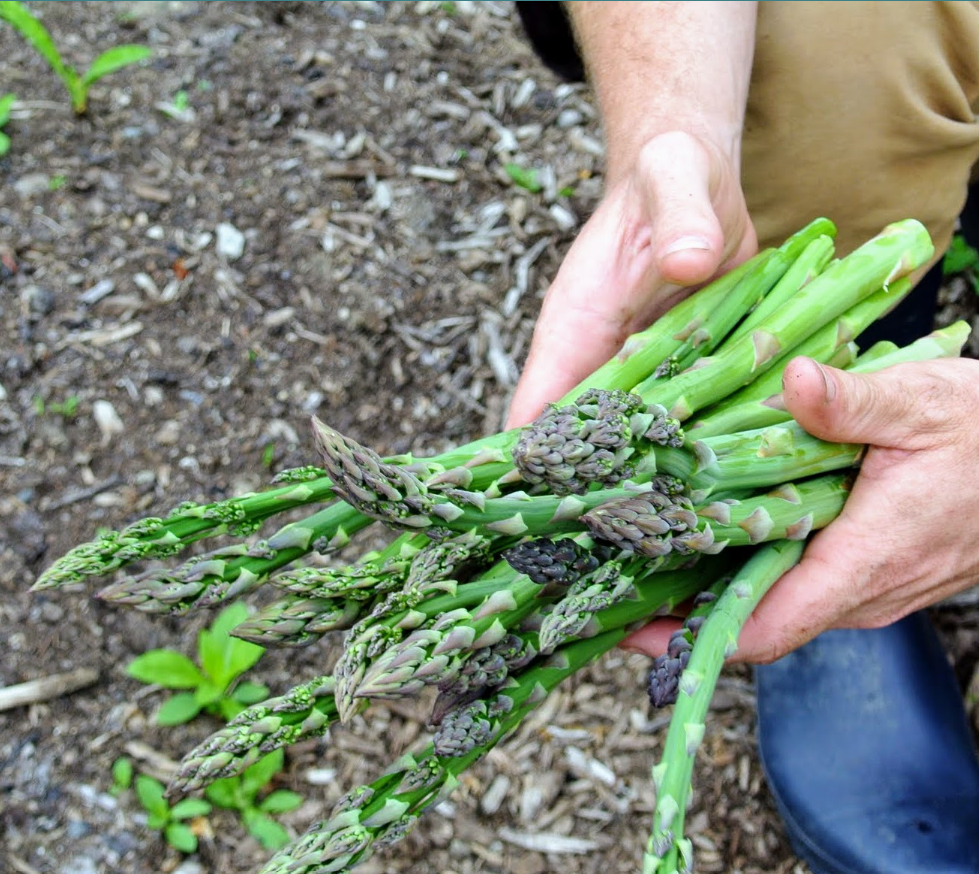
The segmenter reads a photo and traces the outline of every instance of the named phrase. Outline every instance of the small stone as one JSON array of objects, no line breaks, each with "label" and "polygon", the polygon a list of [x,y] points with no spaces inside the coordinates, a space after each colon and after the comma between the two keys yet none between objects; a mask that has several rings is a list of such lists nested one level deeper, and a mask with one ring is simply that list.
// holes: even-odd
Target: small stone
[{"label": "small stone", "polygon": [[79,301],[86,305],[92,305],[113,292],[115,288],[115,283],[110,279],[102,279],[79,296]]},{"label": "small stone", "polygon": [[50,601],[44,601],[40,607],[40,616],[43,621],[53,624],[58,624],[64,619],[65,611],[60,605]]},{"label": "small stone", "polygon": [[116,435],[124,432],[125,427],[115,408],[108,400],[98,400],[93,403],[93,417],[102,435],[103,445],[107,444]]},{"label": "small stone", "polygon": [[266,313],[263,317],[263,323],[266,327],[273,328],[280,327],[292,321],[295,315],[295,308],[287,306]]},{"label": "small stone", "polygon": [[26,199],[49,191],[50,181],[48,175],[41,173],[30,173],[22,176],[13,183],[14,191],[22,198]]},{"label": "small stone", "polygon": [[99,867],[94,860],[87,856],[80,856],[72,859],[59,869],[59,874],[99,874]]},{"label": "small stone", "polygon": [[558,204],[552,204],[548,211],[557,226],[563,231],[567,231],[572,229],[578,225],[578,218],[569,210]]},{"label": "small stone", "polygon": [[25,302],[32,317],[40,317],[48,314],[54,309],[56,301],[56,295],[50,289],[32,285],[23,289],[22,293],[22,298]]},{"label": "small stone", "polygon": [[584,120],[582,113],[574,109],[564,109],[559,114],[556,121],[556,127],[566,129],[581,124]]},{"label": "small stone", "polygon": [[494,815],[500,808],[509,791],[510,785],[510,780],[505,774],[498,774],[487,789],[480,800],[480,810],[486,815]]},{"label": "small stone", "polygon": [[169,420],[162,425],[155,434],[155,441],[161,445],[175,445],[180,439],[180,425],[174,420]]},{"label": "small stone", "polygon": [[216,249],[218,254],[230,261],[234,261],[241,257],[244,251],[245,235],[230,223],[219,223],[216,228]]}]

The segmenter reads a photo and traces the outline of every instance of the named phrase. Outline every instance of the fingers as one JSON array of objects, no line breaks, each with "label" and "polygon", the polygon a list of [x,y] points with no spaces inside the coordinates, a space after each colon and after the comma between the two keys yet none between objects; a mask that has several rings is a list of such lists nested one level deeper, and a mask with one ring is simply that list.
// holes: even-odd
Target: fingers
[{"label": "fingers", "polygon": [[619,646],[626,651],[655,657],[666,652],[671,635],[683,626],[683,619],[665,617],[654,620],[631,634],[622,641]]},{"label": "fingers", "polygon": [[[783,576],[768,592],[746,621],[738,640],[738,649],[729,661],[758,664],[772,662],[806,643],[828,628],[837,627],[859,599],[860,587],[853,579],[855,569],[861,567],[860,558],[849,545],[846,538],[838,538],[828,530],[819,534],[808,547],[800,563]],[[830,544],[821,549],[819,541],[825,535]]]},{"label": "fingers", "polygon": [[601,207],[576,240],[546,295],[535,328],[526,363],[512,399],[507,428],[523,424],[535,418],[547,403],[558,399],[618,351],[636,319],[636,309],[641,303],[639,289],[653,283],[651,252],[647,243],[633,237],[624,241],[618,231],[617,204],[607,203]]},{"label": "fingers", "polygon": [[932,446],[961,425],[964,410],[975,409],[977,368],[974,362],[929,362],[913,365],[900,365],[872,374],[851,373],[819,364],[809,358],[796,358],[787,365],[783,378],[783,397],[787,409],[805,430],[821,439],[914,450]]},{"label": "fingers", "polygon": [[[643,329],[689,292],[683,290],[708,281],[727,259],[731,264],[752,254],[755,242],[736,178],[712,149],[686,134],[665,134],[645,146],[634,172],[610,192],[571,248],[544,300],[523,373],[512,400],[507,427],[523,424],[537,416],[547,402],[557,400],[616,353],[630,333]],[[716,204],[722,204],[733,216],[722,224]]]}]

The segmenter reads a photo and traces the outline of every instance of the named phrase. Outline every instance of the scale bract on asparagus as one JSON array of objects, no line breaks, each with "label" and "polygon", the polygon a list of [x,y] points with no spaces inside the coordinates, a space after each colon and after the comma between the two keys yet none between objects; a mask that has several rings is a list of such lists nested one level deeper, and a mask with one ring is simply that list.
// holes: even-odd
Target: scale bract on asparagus
[{"label": "scale bract on asparagus", "polygon": [[[833,223],[819,218],[776,249],[767,250],[687,298],[652,327],[629,338],[618,355],[528,426],[486,437],[436,457],[383,457],[314,419],[313,438],[323,464],[283,472],[274,488],[209,504],[183,504],[164,517],[142,519],[72,550],[44,573],[34,588],[51,589],[177,554],[196,542],[220,536],[235,539],[171,568],[153,567],[124,577],[98,593],[107,602],[174,616],[221,603],[266,585],[277,594],[233,633],[264,646],[309,646],[332,632],[343,633],[342,653],[323,673],[242,712],[186,756],[168,792],[186,793],[242,771],[270,751],[324,735],[379,699],[402,698],[435,687],[428,746],[402,758],[370,784],[350,789],[329,816],[271,859],[264,874],[343,872],[404,836],[425,808],[452,791],[462,772],[513,730],[560,682],[607,651],[644,622],[693,603],[685,622],[650,671],[648,693],[655,706],[676,704],[663,754],[651,773],[656,809],[642,869],[647,874],[690,871],[693,845],[683,828],[693,766],[714,686],[744,622],[762,596],[799,558],[809,533],[829,525],[842,508],[864,447],[819,441],[793,422],[780,399],[782,368],[796,354],[863,372],[913,361],[958,355],[969,330],[960,322],[902,348],[885,342],[861,351],[855,342],[863,330],[908,294],[911,274],[934,256],[928,233],[916,220],[897,221],[847,257],[833,260]],[[303,558],[333,552],[377,520],[394,531],[386,545],[345,566]],[[274,516],[305,507],[310,515],[258,536]]]}]

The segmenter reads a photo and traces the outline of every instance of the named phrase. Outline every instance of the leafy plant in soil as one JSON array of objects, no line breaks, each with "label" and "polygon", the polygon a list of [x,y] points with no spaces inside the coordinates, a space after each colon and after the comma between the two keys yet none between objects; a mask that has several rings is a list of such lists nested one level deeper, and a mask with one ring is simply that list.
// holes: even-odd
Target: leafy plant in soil
[{"label": "leafy plant in soil", "polygon": [[157,780],[147,775],[142,774],[136,776],[134,783],[135,792],[139,802],[147,814],[147,827],[160,832],[168,844],[181,853],[192,853],[197,850],[198,838],[188,821],[211,813],[212,806],[208,801],[198,798],[185,798],[171,805],[165,797],[165,787]]},{"label": "leafy plant in soil", "polygon": [[284,753],[280,748],[265,756],[243,771],[241,775],[217,780],[209,785],[205,791],[205,798],[215,806],[236,811],[248,832],[266,849],[279,850],[291,840],[288,831],[272,817],[291,811],[303,803],[303,795],[284,789],[267,791],[271,782],[284,767]]},{"label": "leafy plant in soil", "polygon": [[111,48],[98,55],[84,73],[80,74],[72,66],[65,63],[51,34],[39,19],[25,6],[16,0],[0,0],[0,19],[8,22],[47,62],[63,83],[69,95],[73,111],[78,115],[82,115],[87,111],[89,91],[92,85],[107,75],[150,57],[153,51],[146,46],[134,45],[122,45]]},{"label": "leafy plant in soil", "polygon": [[155,649],[138,656],[127,666],[127,674],[142,682],[180,691],[165,701],[156,714],[156,722],[161,725],[175,725],[190,721],[203,710],[226,720],[234,717],[247,706],[265,698],[269,690],[263,685],[240,681],[241,676],[256,664],[264,652],[262,647],[232,636],[231,631],[248,617],[248,611],[244,604],[230,604],[216,618],[210,627],[199,632],[197,646],[199,665],[181,653],[170,649]]},{"label": "leafy plant in soil", "polygon": [[0,96],[0,158],[9,151],[11,141],[8,135],[1,130],[9,120],[11,108],[16,100],[16,95],[7,93]]}]

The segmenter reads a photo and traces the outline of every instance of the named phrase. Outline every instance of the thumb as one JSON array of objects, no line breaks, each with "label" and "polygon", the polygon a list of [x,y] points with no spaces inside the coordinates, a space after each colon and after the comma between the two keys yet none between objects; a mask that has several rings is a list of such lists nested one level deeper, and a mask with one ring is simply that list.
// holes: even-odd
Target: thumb
[{"label": "thumb", "polygon": [[797,357],[786,366],[783,376],[783,399],[787,409],[803,429],[820,439],[844,443],[866,443],[878,446],[911,449],[924,442],[921,438],[935,428],[934,418],[926,410],[926,398],[934,389],[934,381],[924,375],[927,385],[922,383],[922,375],[900,366],[870,374],[854,373],[823,365],[809,358]]}]

